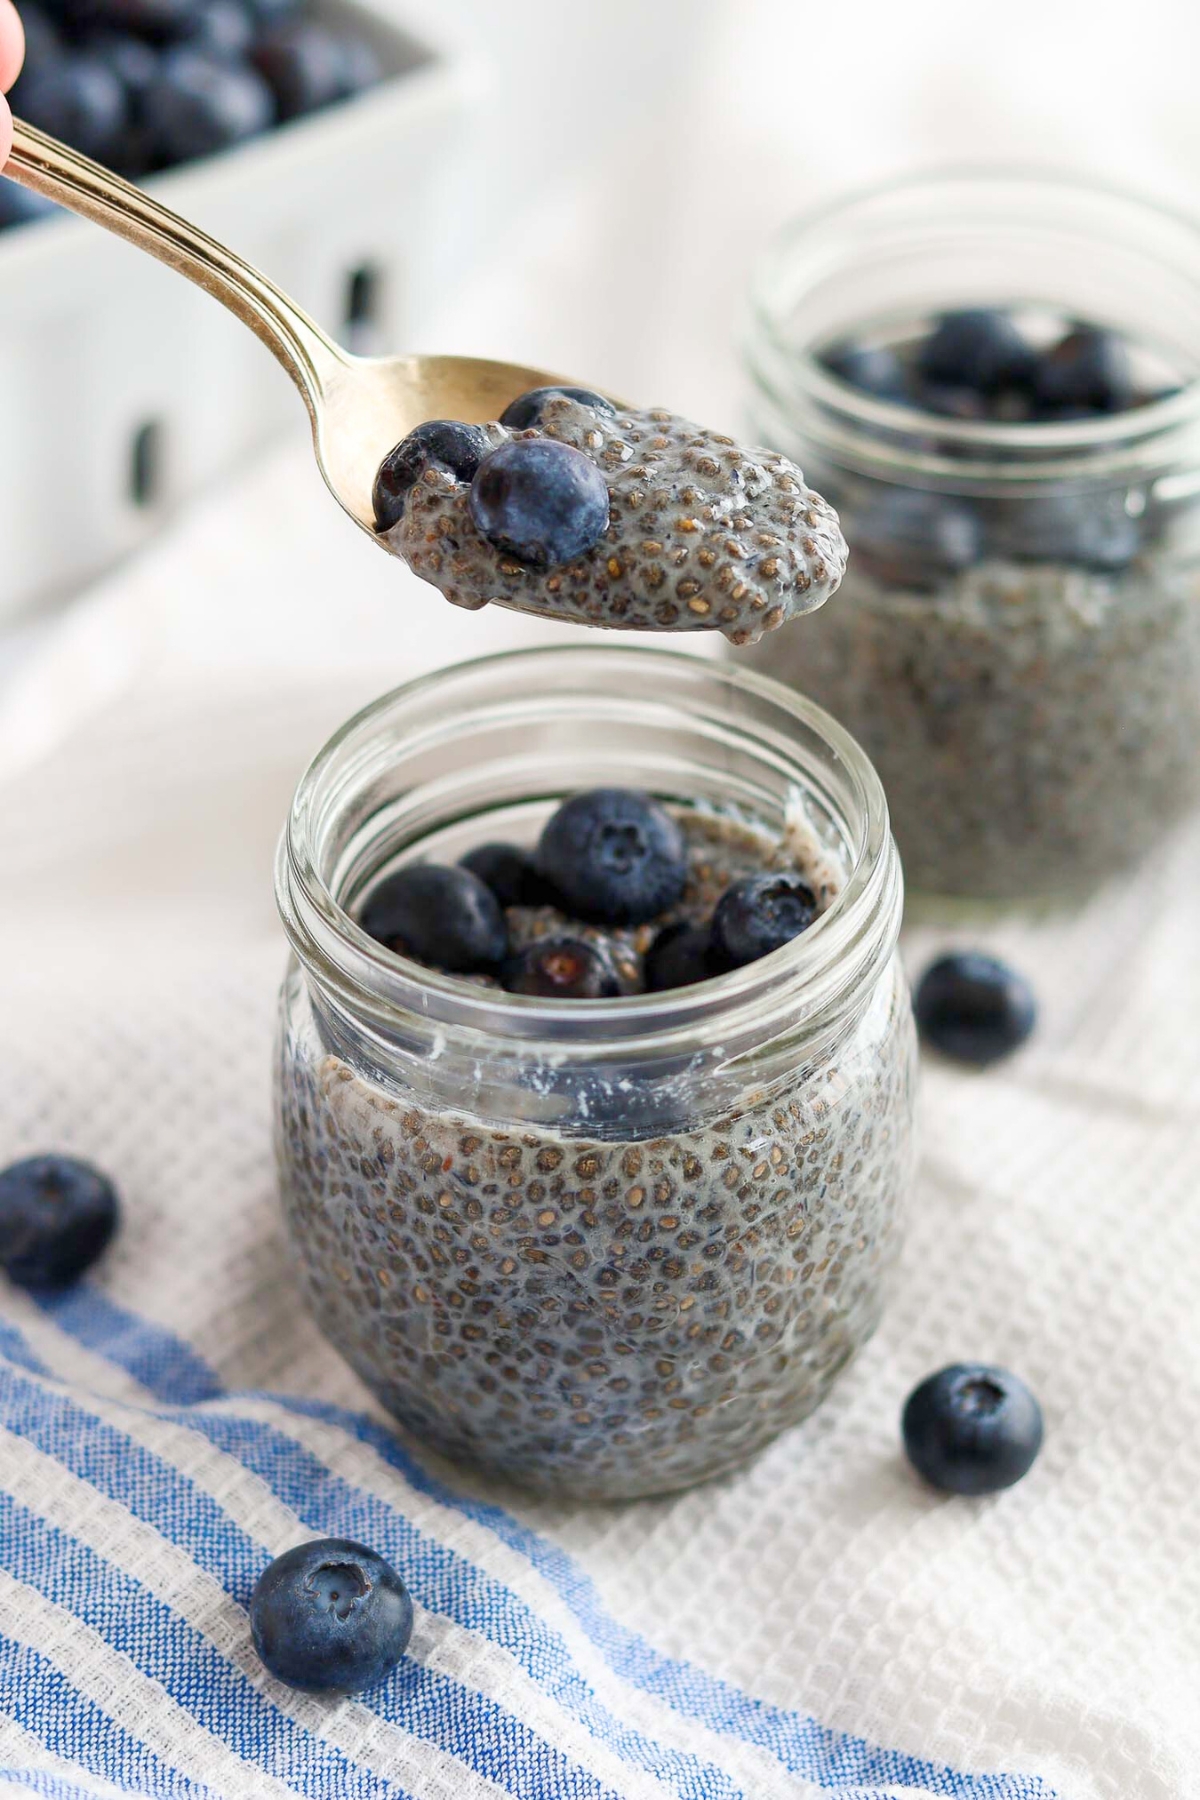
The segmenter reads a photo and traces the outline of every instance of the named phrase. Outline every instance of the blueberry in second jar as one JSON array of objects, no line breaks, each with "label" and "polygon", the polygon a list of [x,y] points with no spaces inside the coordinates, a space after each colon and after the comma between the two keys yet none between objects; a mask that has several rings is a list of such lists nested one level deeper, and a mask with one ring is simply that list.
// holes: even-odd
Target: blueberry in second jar
[{"label": "blueberry in second jar", "polygon": [[32,1289],[60,1287],[79,1278],[99,1257],[113,1236],[118,1220],[118,1199],[111,1181],[88,1163],[61,1154],[29,1157],[0,1171],[0,1265],[16,1284]]},{"label": "blueberry in second jar", "polygon": [[682,921],[667,927],[659,934],[645,956],[644,969],[646,988],[652,992],[662,992],[693,985],[704,980],[713,972],[710,961],[710,929]]},{"label": "blueberry in second jar", "polygon": [[968,388],[987,395],[1028,384],[1032,376],[1035,358],[1032,350],[1007,312],[994,308],[960,309],[942,314],[933,332],[922,344],[917,355],[917,368],[924,381],[951,387]]},{"label": "blueberry in second jar", "polygon": [[750,963],[775,951],[808,929],[817,917],[816,900],[812,890],[797,873],[769,872],[743,878],[730,886],[717,903],[711,925],[710,959],[715,968],[727,971]]},{"label": "blueberry in second jar", "polygon": [[249,1617],[254,1647],[267,1670],[281,1681],[300,1690],[336,1694],[357,1693],[377,1684],[395,1668],[411,1640],[414,1606],[398,1573],[380,1555],[351,1540],[320,1539],[290,1549],[272,1561],[257,1581],[250,1600]]},{"label": "blueberry in second jar", "polygon": [[502,907],[533,906],[549,902],[549,894],[530,853],[513,844],[491,841],[478,846],[460,858],[460,866],[469,870],[489,887]]},{"label": "blueberry in second jar", "polygon": [[1126,507],[1126,490],[1111,492],[1088,492],[1077,494],[1054,494],[1005,503],[989,533],[993,550],[1017,560],[1071,564],[1098,572],[1113,572],[1129,566],[1141,549],[1144,521],[1131,515]]},{"label": "blueberry in second jar", "polygon": [[482,460],[472,482],[468,508],[476,528],[497,550],[533,567],[543,569],[569,563],[592,548],[606,532],[609,520],[609,492],[601,470],[584,453],[554,439],[516,439],[500,445]]},{"label": "blueberry in second jar", "polygon": [[274,110],[271,94],[259,75],[248,66],[219,60],[186,45],[165,53],[157,77],[144,96],[144,118],[159,157],[167,163],[184,162],[214,154],[262,133],[272,124]]},{"label": "blueberry in second jar", "polygon": [[363,931],[392,950],[451,973],[473,973],[490,971],[502,962],[508,949],[507,927],[500,906],[491,890],[466,868],[414,863],[385,878],[368,896],[359,915]]},{"label": "blueberry in second jar", "polygon": [[997,959],[978,952],[957,952],[938,959],[926,971],[916,989],[913,1005],[921,1038],[948,1058],[983,1067],[1013,1052],[1029,1037],[1036,1021],[1036,1002],[1028,981]]},{"label": "blueberry in second jar", "polygon": [[538,869],[560,895],[565,908],[580,919],[609,924],[639,924],[653,919],[680,899],[687,879],[686,849],[682,831],[670,814],[649,795],[633,789],[603,788],[577,794],[560,806],[544,828],[537,851]]},{"label": "blueberry in second jar", "polygon": [[978,513],[968,501],[925,490],[872,483],[862,500],[844,506],[845,529],[855,559],[878,579],[916,589],[934,586],[943,578],[974,565],[983,553],[983,531]]},{"label": "blueberry in second jar", "polygon": [[508,992],[547,998],[586,999],[614,997],[621,992],[619,979],[610,959],[600,947],[581,939],[562,936],[535,940],[508,959],[502,968],[502,983]]},{"label": "blueberry in second jar", "polygon": [[1001,1491],[1019,1481],[1033,1465],[1043,1441],[1043,1419],[1038,1402],[1025,1383],[1005,1369],[980,1364],[950,1365],[920,1383],[909,1397],[902,1416],[902,1436],[909,1461],[928,1483],[944,1491],[976,1496]]},{"label": "blueberry in second jar", "polygon": [[401,518],[408,494],[428,467],[443,468],[463,483],[471,481],[488,447],[488,437],[480,427],[450,420],[430,420],[419,425],[391,451],[380,466],[373,489],[373,501],[376,529],[381,532],[389,530]]},{"label": "blueberry in second jar", "polygon": [[1040,416],[1049,420],[1057,416],[1082,417],[1125,411],[1135,403],[1132,367],[1127,344],[1119,334],[1097,327],[1079,326],[1037,359],[1033,389]]},{"label": "blueberry in second jar", "polygon": [[900,401],[906,397],[906,387],[903,368],[894,350],[887,346],[872,346],[852,340],[844,340],[821,353],[819,360],[827,370],[852,387],[877,398]]},{"label": "blueberry in second jar", "polygon": [[615,408],[607,399],[591,390],[567,386],[548,386],[527,391],[509,403],[500,417],[500,424],[512,430],[521,430],[535,427],[540,424],[547,402],[556,398],[565,397],[610,416],[615,416]]}]

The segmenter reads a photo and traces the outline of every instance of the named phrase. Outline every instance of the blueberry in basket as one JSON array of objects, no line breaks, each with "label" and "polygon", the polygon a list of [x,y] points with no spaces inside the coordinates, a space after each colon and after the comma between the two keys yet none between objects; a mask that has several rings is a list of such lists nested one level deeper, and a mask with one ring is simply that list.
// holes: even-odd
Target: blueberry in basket
[{"label": "blueberry in basket", "polygon": [[[373,46],[354,29],[313,17],[304,0],[34,0],[21,11],[27,39],[26,63],[12,94],[13,110],[29,123],[133,180],[231,149],[288,122],[348,100],[376,85],[384,75]],[[8,182],[0,184],[0,228],[22,224],[58,209]]]}]

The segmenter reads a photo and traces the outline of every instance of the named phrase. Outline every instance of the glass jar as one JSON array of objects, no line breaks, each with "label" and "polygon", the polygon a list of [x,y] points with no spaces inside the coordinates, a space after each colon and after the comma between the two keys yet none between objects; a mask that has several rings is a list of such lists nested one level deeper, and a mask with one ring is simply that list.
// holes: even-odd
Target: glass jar
[{"label": "glass jar", "polygon": [[[896,951],[903,890],[881,786],[858,746],[817,708],[761,677],[658,651],[565,648],[498,656],[419,680],[367,708],[333,738],[300,781],[280,849],[276,894],[294,954],[283,990],[276,1079],[278,1168],[287,1226],[304,1289],[323,1331],[395,1416],[435,1448],[548,1492],[609,1499],[672,1490],[733,1466],[814,1407],[878,1322],[911,1176],[914,1042],[907,991]],[[454,861],[474,844],[499,838],[530,845],[561,797],[601,782],[638,787],[806,842],[838,871],[839,894],[804,935],[760,962],[682,990],[593,1001],[522,997],[422,967],[381,948],[353,920],[354,907],[382,871],[408,860]]]},{"label": "glass jar", "polygon": [[[855,199],[794,226],[777,242],[758,277],[747,353],[755,436],[798,460],[808,480],[838,507],[852,555],[843,587],[823,611],[743,654],[826,705],[861,741],[884,782],[909,887],[935,894],[1009,900],[1082,890],[1147,850],[1195,799],[1200,781],[1200,610],[1197,606],[1200,480],[1200,229],[1135,199],[1042,177],[969,174],[910,182]],[[970,305],[1044,309],[1047,320],[1080,320],[1121,330],[1148,371],[1147,387],[1175,383],[1175,392],[1120,414],[1049,424],[952,419],[856,391],[825,369],[817,353],[839,337],[864,337]]]}]

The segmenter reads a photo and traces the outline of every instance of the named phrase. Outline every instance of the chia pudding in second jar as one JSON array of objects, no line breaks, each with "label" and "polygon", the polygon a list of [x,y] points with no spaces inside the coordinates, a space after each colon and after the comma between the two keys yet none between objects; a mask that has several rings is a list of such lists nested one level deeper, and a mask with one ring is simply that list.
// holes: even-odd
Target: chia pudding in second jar
[{"label": "chia pudding in second jar", "polygon": [[[278,1153],[286,1217],[305,1291],[323,1329],[385,1405],[425,1442],[542,1491],[608,1499],[672,1490],[733,1466],[813,1409],[876,1324],[897,1250],[911,1165],[913,1042],[908,996],[894,950],[902,895],[880,787],[858,749],[823,714],[764,683],[659,654],[562,651],[495,659],[401,691],[352,723],[302,783],[281,854],[280,901],[297,956],[285,987],[278,1073]],[[665,992],[642,993],[647,933],[615,933],[626,976],[619,998],[538,1000],[425,968],[372,944],[337,903],[358,914],[387,870],[416,861],[446,865],[497,834],[532,845],[561,797],[598,772],[663,793],[671,768],[667,805],[687,841],[687,888],[653,926],[705,918],[732,881],[761,869],[796,873],[809,888],[817,916],[802,934],[760,961]],[[463,723],[451,761],[462,783],[451,800],[426,728],[443,714]],[[553,796],[517,743],[547,735],[554,740]],[[579,922],[543,905],[536,931],[578,930]],[[528,942],[531,911],[513,908],[509,934]]]},{"label": "chia pudding in second jar", "polygon": [[1035,178],[966,176],[914,182],[858,199],[794,232],[763,271],[751,358],[757,431],[803,463],[839,510],[852,554],[836,606],[749,659],[827,706],[861,741],[883,779],[909,886],[930,895],[1006,901],[1079,894],[1150,849],[1200,795],[1200,396],[1194,350],[1200,326],[1200,232],[1122,195]]}]

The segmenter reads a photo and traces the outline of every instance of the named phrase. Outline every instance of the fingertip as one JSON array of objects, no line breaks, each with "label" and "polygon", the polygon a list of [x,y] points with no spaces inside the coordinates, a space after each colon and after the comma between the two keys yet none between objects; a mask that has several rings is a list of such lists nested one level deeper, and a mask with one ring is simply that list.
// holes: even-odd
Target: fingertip
[{"label": "fingertip", "polygon": [[0,89],[6,92],[11,88],[21,70],[25,52],[25,38],[20,18],[11,0],[0,0]]}]

